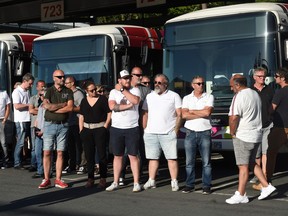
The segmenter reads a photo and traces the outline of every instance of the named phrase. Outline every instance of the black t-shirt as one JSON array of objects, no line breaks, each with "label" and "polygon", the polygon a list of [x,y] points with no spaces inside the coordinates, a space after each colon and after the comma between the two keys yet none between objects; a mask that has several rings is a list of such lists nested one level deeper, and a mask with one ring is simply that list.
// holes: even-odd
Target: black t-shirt
[{"label": "black t-shirt", "polygon": [[253,85],[251,88],[256,91],[259,95],[261,99],[262,105],[262,127],[265,128],[269,126],[272,121],[272,116],[270,112],[271,112],[272,101],[274,93],[274,91],[270,86],[266,86],[260,91],[256,88]]},{"label": "black t-shirt", "polygon": [[108,100],[105,96],[101,95],[100,95],[98,99],[94,105],[92,106],[88,103],[87,98],[85,98],[81,101],[80,108],[80,114],[83,115],[85,124],[86,123],[97,123],[101,122],[106,121],[107,117],[107,113],[111,112],[108,105]]},{"label": "black t-shirt", "polygon": [[[70,100],[74,101],[73,100],[73,94],[72,90],[69,89],[64,86],[62,87],[61,91],[59,91],[55,88],[54,84],[52,87],[48,88],[46,93],[45,95],[45,99],[48,99],[50,103],[55,104],[67,102]],[[69,112],[65,113],[57,113],[46,110],[45,113],[45,120],[48,121],[67,121],[69,116]]]},{"label": "black t-shirt", "polygon": [[277,105],[276,109],[274,113],[274,118],[273,122],[275,127],[286,128],[288,128],[288,86],[286,86],[282,88],[278,90],[277,90],[273,98],[272,103]]}]

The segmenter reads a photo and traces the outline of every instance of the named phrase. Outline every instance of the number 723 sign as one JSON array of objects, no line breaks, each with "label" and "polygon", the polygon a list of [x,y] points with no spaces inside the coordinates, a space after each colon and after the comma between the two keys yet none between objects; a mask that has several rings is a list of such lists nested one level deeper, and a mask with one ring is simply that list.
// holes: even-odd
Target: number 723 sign
[{"label": "number 723 sign", "polygon": [[41,6],[41,21],[48,21],[59,20],[64,19],[64,1],[54,1],[56,2],[42,3]]}]

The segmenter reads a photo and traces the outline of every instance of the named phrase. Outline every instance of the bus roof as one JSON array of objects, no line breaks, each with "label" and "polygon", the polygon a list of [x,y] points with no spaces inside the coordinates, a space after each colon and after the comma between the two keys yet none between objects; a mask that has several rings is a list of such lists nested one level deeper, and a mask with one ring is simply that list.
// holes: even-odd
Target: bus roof
[{"label": "bus roof", "polygon": [[[130,46],[134,46],[139,47],[143,41],[150,41],[151,43],[148,43],[149,48],[161,49],[161,45],[160,45],[162,37],[163,37],[163,33],[158,30],[143,27],[139,26],[127,25],[99,25],[97,26],[93,26],[78,28],[74,28],[56,31],[45,35],[35,39],[34,41],[37,42],[37,41],[64,38],[68,38],[77,37],[81,36],[110,34],[115,35],[115,38],[123,40],[123,43],[125,43],[125,40],[128,40],[127,45]],[[152,42],[153,40],[153,44],[152,46]]]},{"label": "bus roof", "polygon": [[249,3],[245,4],[241,4],[226,6],[211,8],[192,12],[173,18],[167,21],[166,24],[176,22],[192,20],[197,19],[201,19],[211,17],[239,14],[244,13],[256,12],[267,11],[277,11],[283,13],[288,13],[288,4],[274,3]]},{"label": "bus roof", "polygon": [[[18,49],[19,48],[21,47],[21,50],[31,52],[32,50],[32,43],[34,39],[40,36],[41,35],[36,34],[24,33],[1,33],[0,36],[0,41],[4,41],[8,42],[12,45],[13,44],[17,44]],[[13,46],[9,48],[14,50]]]}]

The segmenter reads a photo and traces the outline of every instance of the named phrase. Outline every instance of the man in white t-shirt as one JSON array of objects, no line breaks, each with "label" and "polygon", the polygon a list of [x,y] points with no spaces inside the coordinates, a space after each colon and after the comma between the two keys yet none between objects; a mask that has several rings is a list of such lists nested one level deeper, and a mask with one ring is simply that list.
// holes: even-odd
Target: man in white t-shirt
[{"label": "man in white t-shirt", "polygon": [[122,167],[122,161],[124,153],[126,147],[127,152],[130,162],[134,180],[133,192],[138,192],[142,190],[139,184],[139,160],[137,156],[139,152],[139,126],[138,122],[139,116],[138,108],[140,100],[140,92],[138,88],[131,88],[131,76],[128,71],[122,70],[119,77],[118,82],[115,87],[110,93],[108,101],[109,103],[109,107],[112,111],[112,124],[110,130],[110,143],[114,157],[113,166],[114,180],[110,186],[106,188],[106,191],[113,191],[118,188],[119,179]]},{"label": "man in white t-shirt", "polygon": [[262,137],[262,133],[261,100],[257,92],[247,87],[247,80],[244,76],[237,74],[232,77],[230,81],[230,85],[235,94],[232,100],[229,113],[229,121],[230,133],[233,139],[233,144],[236,162],[239,170],[239,178],[238,189],[232,197],[226,200],[226,203],[233,204],[248,203],[249,199],[246,195],[245,189],[249,175],[249,168],[252,170],[259,180],[262,185],[261,193],[257,200],[266,199],[276,188],[269,184],[266,179],[260,166],[255,161],[257,150],[260,144]]},{"label": "man in white t-shirt", "polygon": [[2,148],[3,154],[3,158],[2,162],[1,169],[5,169],[7,166],[8,158],[8,154],[5,136],[4,130],[5,128],[5,124],[9,116],[10,112],[10,105],[11,101],[6,91],[0,90],[0,140]]},{"label": "man in white t-shirt", "polygon": [[159,161],[162,150],[168,162],[168,166],[171,178],[171,185],[172,191],[178,191],[179,189],[177,177],[178,177],[177,146],[177,136],[181,123],[181,99],[178,94],[168,89],[169,81],[167,77],[163,74],[156,74],[154,81],[154,91],[147,95],[142,108],[144,112],[143,117],[144,138],[146,158],[149,160],[149,180],[144,184],[143,189],[155,188],[156,186],[155,180],[157,171],[159,166]]},{"label": "man in white t-shirt", "polygon": [[26,136],[30,137],[30,120],[29,105],[30,95],[29,90],[32,86],[34,81],[34,77],[29,73],[27,73],[23,76],[21,85],[20,85],[16,88],[14,90],[12,94],[12,98],[14,109],[14,120],[16,128],[17,137],[17,141],[14,152],[14,168],[17,169],[23,169],[21,155],[24,144],[24,140]]}]

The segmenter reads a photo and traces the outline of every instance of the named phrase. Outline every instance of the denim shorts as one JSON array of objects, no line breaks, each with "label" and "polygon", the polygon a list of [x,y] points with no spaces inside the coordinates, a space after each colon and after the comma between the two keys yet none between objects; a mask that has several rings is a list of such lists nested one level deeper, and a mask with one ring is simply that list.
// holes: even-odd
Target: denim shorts
[{"label": "denim shorts", "polygon": [[162,150],[166,159],[177,159],[178,156],[177,151],[177,138],[176,134],[174,130],[173,130],[167,134],[158,134],[144,133],[145,152],[147,160],[148,159],[152,159],[156,160],[160,158]]},{"label": "denim shorts", "polygon": [[49,122],[45,121],[44,124],[43,143],[43,150],[45,150],[49,151],[54,150],[54,144],[57,151],[65,151],[67,146],[67,139],[68,127],[69,129],[68,123],[60,124],[56,124]]},{"label": "denim shorts", "polygon": [[256,143],[246,142],[236,138],[233,139],[233,144],[236,162],[236,165],[251,165],[255,164],[256,155],[258,147],[259,147],[260,143]]}]

